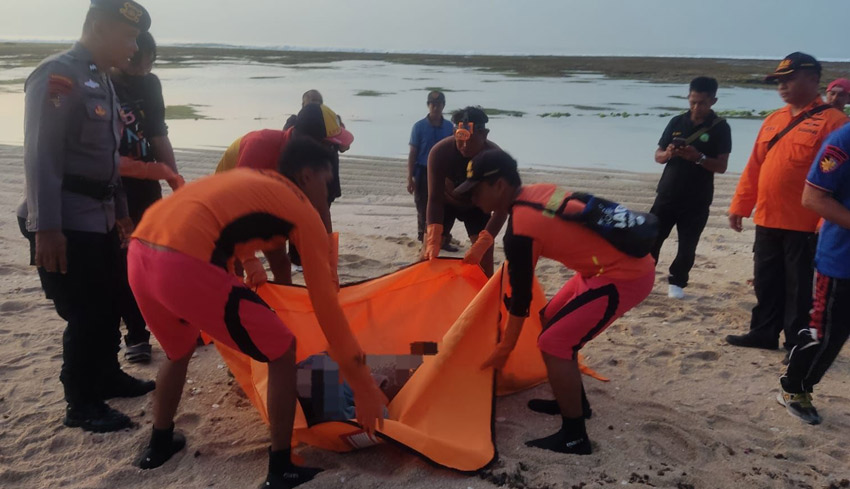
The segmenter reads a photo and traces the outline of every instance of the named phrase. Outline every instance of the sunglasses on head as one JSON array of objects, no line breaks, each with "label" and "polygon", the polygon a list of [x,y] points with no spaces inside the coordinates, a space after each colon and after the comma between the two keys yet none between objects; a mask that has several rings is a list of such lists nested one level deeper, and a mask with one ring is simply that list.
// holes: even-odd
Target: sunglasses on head
[{"label": "sunglasses on head", "polygon": [[458,122],[455,128],[455,138],[464,141],[470,139],[474,133],[474,128],[475,124],[471,122],[462,122]]}]

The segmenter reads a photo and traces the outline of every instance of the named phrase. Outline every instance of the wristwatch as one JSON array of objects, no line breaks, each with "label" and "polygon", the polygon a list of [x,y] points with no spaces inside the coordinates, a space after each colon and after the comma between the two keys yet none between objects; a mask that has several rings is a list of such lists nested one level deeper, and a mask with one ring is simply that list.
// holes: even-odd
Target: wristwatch
[{"label": "wristwatch", "polygon": [[695,162],[696,165],[700,165],[701,166],[703,162],[707,159],[707,156],[703,153],[701,153],[701,155],[699,159]]}]

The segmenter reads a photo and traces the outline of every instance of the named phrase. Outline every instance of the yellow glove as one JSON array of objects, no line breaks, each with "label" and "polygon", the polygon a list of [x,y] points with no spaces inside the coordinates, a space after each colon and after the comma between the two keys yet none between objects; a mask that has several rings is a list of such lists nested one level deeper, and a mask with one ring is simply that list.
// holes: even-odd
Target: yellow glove
[{"label": "yellow glove", "polygon": [[267,276],[266,271],[261,262],[255,257],[251,257],[241,262],[244,269],[245,275],[244,283],[250,288],[255,288],[267,282]]},{"label": "yellow glove", "polygon": [[429,224],[426,231],[425,248],[422,257],[425,260],[429,260],[438,258],[442,243],[443,225],[441,224]]},{"label": "yellow glove", "polygon": [[479,234],[476,240],[472,245],[463,258],[463,262],[469,264],[479,264],[484,254],[494,245],[494,238],[488,231],[484,230],[479,233]]}]

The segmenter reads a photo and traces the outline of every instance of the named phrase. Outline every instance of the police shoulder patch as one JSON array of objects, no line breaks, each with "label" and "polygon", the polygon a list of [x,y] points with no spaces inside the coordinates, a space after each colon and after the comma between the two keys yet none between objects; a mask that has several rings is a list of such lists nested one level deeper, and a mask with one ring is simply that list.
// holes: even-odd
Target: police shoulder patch
[{"label": "police shoulder patch", "polygon": [[825,149],[822,157],[819,162],[820,171],[824,173],[830,173],[835,171],[844,163],[848,160],[848,154],[840,148],[829,144]]},{"label": "police shoulder patch", "polygon": [[50,74],[48,78],[48,89],[50,94],[53,95],[65,94],[70,93],[74,85],[72,79],[66,76],[57,74]]}]

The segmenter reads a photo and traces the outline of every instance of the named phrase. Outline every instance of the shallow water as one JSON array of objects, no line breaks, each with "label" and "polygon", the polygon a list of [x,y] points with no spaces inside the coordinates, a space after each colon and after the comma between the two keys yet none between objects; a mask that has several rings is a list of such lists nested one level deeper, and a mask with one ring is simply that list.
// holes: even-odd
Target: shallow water
[{"label": "shallow water", "polygon": [[[224,148],[244,133],[256,129],[281,127],[287,116],[299,110],[301,94],[311,88],[319,89],[328,105],[338,113],[356,138],[350,154],[406,158],[411,125],[427,113],[425,102],[428,86],[446,89],[447,111],[469,105],[524,112],[522,117],[492,116],[490,138],[515,156],[522,166],[560,166],[606,168],[642,172],[661,172],[652,157],[659,137],[677,107],[686,111],[687,86],[609,79],[594,73],[578,73],[560,78],[520,78],[465,68],[442,68],[371,61],[348,61],[319,64],[282,65],[234,60],[214,63],[179,64],[159,63],[154,71],[162,80],[167,105],[195,105],[198,112],[209,119],[168,121],[173,145],[182,148]],[[24,79],[32,68],[14,68],[0,72],[0,143],[21,144],[23,140],[23,83],[3,84],[3,80]],[[728,88],[719,90],[716,110],[765,110],[782,106],[781,100],[772,89]],[[731,119],[733,142],[730,171],[742,171],[761,122],[757,120]],[[541,113],[569,112],[571,117],[541,118]],[[379,96],[355,96],[365,90],[380,92]],[[625,118],[609,116],[623,111],[633,115]]]}]

